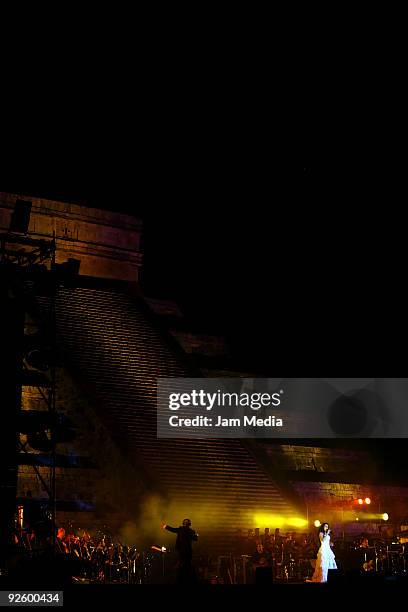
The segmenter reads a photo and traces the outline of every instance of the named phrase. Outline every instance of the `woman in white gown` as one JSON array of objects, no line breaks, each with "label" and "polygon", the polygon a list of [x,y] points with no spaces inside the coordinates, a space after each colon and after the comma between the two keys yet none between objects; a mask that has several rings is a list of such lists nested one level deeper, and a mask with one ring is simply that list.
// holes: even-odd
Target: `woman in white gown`
[{"label": "woman in white gown", "polygon": [[327,582],[328,570],[331,569],[338,569],[335,560],[335,556],[331,549],[330,535],[331,531],[328,523],[323,523],[319,530],[320,547],[317,556],[314,574],[313,574],[311,582]]}]

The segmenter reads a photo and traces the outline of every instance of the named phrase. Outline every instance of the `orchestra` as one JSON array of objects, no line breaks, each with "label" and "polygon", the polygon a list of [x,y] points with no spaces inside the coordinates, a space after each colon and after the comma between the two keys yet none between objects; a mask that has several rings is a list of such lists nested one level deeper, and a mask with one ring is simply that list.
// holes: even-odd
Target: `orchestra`
[{"label": "orchestra", "polygon": [[[314,531],[281,533],[279,528],[272,530],[266,527],[263,533],[258,529],[237,530],[228,554],[213,558],[202,554],[197,563],[197,575],[210,583],[254,583],[257,569],[270,567],[274,582],[307,582],[313,575],[318,547],[318,540]],[[75,528],[71,525],[56,527],[55,546],[56,553],[76,562],[77,571],[73,581],[100,583],[128,583],[139,584],[152,582],[155,558],[161,559],[172,550],[157,544],[144,549],[128,545],[113,537],[108,528],[94,530],[92,535],[87,529]],[[407,568],[408,546],[396,536],[386,539],[361,534],[359,538],[351,540],[333,537],[334,549],[342,567],[355,569],[362,573],[377,573],[406,574]],[[32,529],[15,530],[14,542],[19,548],[29,553],[44,544]]]}]

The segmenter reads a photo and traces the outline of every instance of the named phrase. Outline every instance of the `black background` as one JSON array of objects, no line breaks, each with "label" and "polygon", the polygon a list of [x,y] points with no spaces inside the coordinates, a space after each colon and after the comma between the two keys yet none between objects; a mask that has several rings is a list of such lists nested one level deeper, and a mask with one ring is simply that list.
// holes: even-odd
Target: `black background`
[{"label": "black background", "polygon": [[[227,42],[224,35],[196,39],[193,31],[164,45],[155,18],[146,36],[139,39],[140,23],[122,23],[115,44],[107,32],[86,21],[65,32],[52,28],[44,38],[32,32],[17,66],[10,69],[2,107],[0,186],[2,190],[75,202],[141,216],[144,223],[142,284],[146,293],[176,299],[195,327],[226,334],[236,356],[272,376],[405,376],[406,315],[405,266],[406,221],[404,212],[405,168],[390,117],[374,120],[357,96],[341,101],[338,89],[332,115],[322,112],[331,99],[327,90],[311,113],[307,87],[285,102],[285,87],[276,85],[276,61],[268,65],[269,54],[261,50],[262,39],[249,51],[243,39],[221,49],[215,40]],[[13,35],[4,55],[14,59],[16,45]],[[82,43],[88,40],[98,39],[85,50]]]},{"label": "black background", "polygon": [[306,160],[277,162],[263,148],[253,152],[256,142],[245,141],[238,149],[231,140],[221,151],[214,134],[214,141],[198,133],[184,149],[173,140],[173,148],[161,147],[160,137],[152,153],[149,134],[132,149],[125,149],[121,141],[108,141],[102,149],[86,140],[66,141],[63,134],[53,145],[38,147],[35,140],[10,149],[3,164],[2,190],[76,202],[140,216],[144,223],[142,248],[144,253],[142,285],[147,294],[176,299],[195,328],[224,334],[230,341],[234,354],[267,373],[286,376],[403,376],[404,368],[397,355],[406,341],[404,276],[401,266],[405,258],[404,239],[405,220],[398,204],[397,188],[403,178],[388,159],[374,165],[369,158],[360,163]]}]

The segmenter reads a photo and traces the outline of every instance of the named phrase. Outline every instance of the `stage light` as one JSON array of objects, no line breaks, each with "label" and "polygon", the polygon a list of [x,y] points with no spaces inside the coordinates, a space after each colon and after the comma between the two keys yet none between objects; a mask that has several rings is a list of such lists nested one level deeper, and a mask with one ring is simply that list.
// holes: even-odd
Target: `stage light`
[{"label": "stage light", "polygon": [[297,528],[303,528],[307,526],[308,522],[306,519],[299,517],[290,517],[284,516],[277,514],[268,514],[258,513],[254,515],[254,524],[257,525],[258,533],[260,528],[262,529],[266,527],[280,528],[284,528],[285,526]]},{"label": "stage light", "polygon": [[388,513],[383,513],[382,517],[384,521],[388,521],[389,517]]},{"label": "stage light", "polygon": [[320,520],[315,520],[314,522],[314,526],[317,528],[321,526],[321,524]]},{"label": "stage light", "polygon": [[365,498],[365,502],[367,505],[371,504],[371,499],[368,497]]},{"label": "stage light", "polygon": [[363,505],[363,499],[361,498],[358,499],[358,504],[361,505]]},{"label": "stage light", "polygon": [[358,521],[359,521],[359,518],[357,516],[355,520]]},{"label": "stage light", "polygon": [[299,527],[299,528],[304,527],[306,527],[308,523],[307,520],[303,519],[304,518],[292,517],[294,518],[289,518],[285,521],[288,526]]},{"label": "stage light", "polygon": [[284,517],[278,514],[256,513],[253,519],[254,524],[260,527],[260,528],[264,528],[268,526],[275,528],[283,528],[285,523]]}]

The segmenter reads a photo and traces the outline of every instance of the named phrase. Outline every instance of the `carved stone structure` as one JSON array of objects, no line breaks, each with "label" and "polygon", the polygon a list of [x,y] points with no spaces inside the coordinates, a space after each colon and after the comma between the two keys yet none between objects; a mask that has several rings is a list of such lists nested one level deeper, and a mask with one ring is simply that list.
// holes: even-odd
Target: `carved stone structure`
[{"label": "carved stone structure", "polygon": [[[206,333],[193,333],[184,326],[182,312],[170,301],[146,299],[137,287],[142,259],[140,251],[141,221],[126,215],[37,198],[0,193],[0,234],[8,231],[18,198],[32,201],[28,236],[35,238],[56,238],[56,264],[72,259],[80,260],[80,275],[75,284],[59,291],[56,304],[59,350],[64,359],[57,366],[57,409],[71,419],[78,428],[75,442],[58,445],[57,454],[57,504],[59,521],[89,526],[108,522],[116,529],[131,519],[152,529],[144,535],[154,538],[165,507],[169,522],[177,521],[187,510],[193,520],[204,524],[222,550],[228,540],[222,540],[228,524],[230,542],[236,528],[252,528],[257,515],[317,518],[341,522],[349,500],[370,493],[376,503],[381,499],[381,511],[386,510],[402,519],[408,499],[408,489],[397,486],[383,487],[380,482],[363,480],[371,457],[362,453],[320,448],[307,444],[248,445],[238,440],[203,440],[173,444],[156,438],[156,381],[158,376],[190,376],[198,371],[205,376],[243,376],[243,372],[228,364],[226,343],[220,338]],[[18,496],[24,501],[28,490],[36,500],[46,497],[32,463],[37,458],[37,472],[45,476],[42,454],[31,449],[36,456],[19,463]],[[36,388],[26,387],[22,399],[22,410],[39,410],[39,397]],[[38,294],[40,309],[46,298]]]},{"label": "carved stone structure", "polygon": [[62,263],[70,259],[80,260],[80,275],[138,282],[142,257],[140,251],[141,221],[128,215],[38,198],[23,198],[17,195],[0,192],[0,233],[9,230],[13,210],[18,199],[29,200],[32,204],[28,235],[36,239],[56,237],[56,263]]}]

